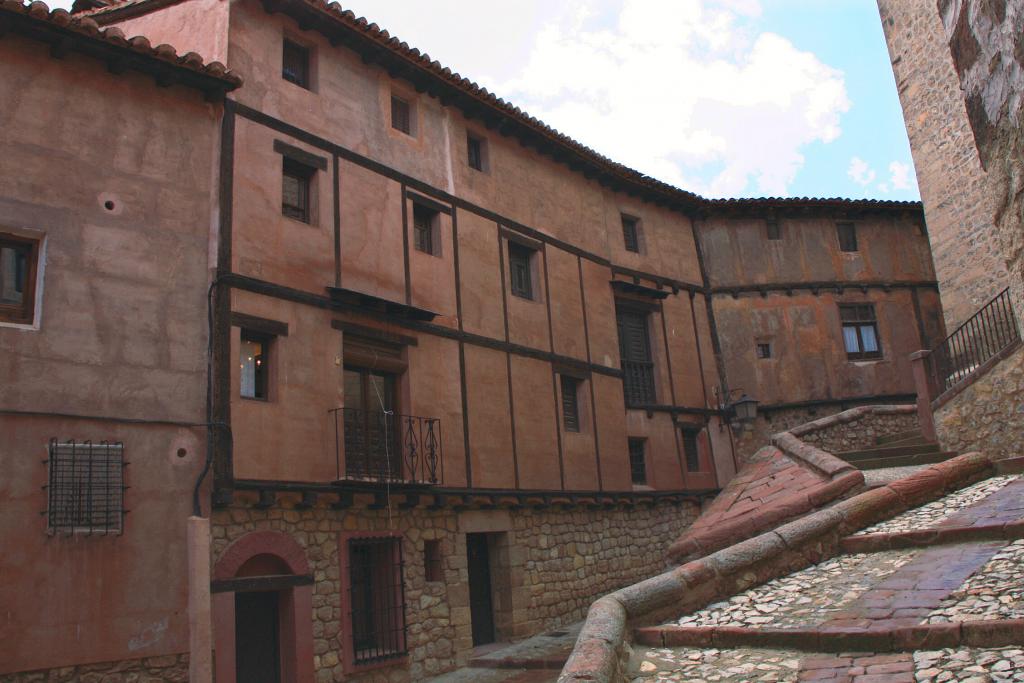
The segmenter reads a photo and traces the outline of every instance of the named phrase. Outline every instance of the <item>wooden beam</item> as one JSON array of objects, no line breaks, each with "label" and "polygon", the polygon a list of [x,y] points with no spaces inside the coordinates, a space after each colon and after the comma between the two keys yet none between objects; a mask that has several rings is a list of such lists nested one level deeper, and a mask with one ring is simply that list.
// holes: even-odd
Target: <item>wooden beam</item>
[{"label": "wooden beam", "polygon": [[312,585],[315,578],[309,574],[303,575],[271,575],[212,580],[210,586],[210,593],[264,591],[279,591],[299,586]]}]

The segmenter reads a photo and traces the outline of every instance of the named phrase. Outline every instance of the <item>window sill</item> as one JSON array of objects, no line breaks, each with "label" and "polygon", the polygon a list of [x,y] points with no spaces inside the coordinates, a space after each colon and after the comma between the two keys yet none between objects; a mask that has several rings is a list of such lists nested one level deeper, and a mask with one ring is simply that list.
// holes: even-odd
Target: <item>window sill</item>
[{"label": "window sill", "polygon": [[353,675],[394,666],[407,666],[409,663],[409,655],[406,653],[388,659],[377,662],[361,664],[348,663],[344,668],[345,673]]},{"label": "window sill", "polygon": [[637,492],[650,492],[656,490],[648,484],[638,484],[634,483],[632,486],[632,491]]},{"label": "window sill", "polygon": [[289,221],[303,226],[315,228],[320,228],[313,219],[308,220],[308,221],[293,217],[283,213],[282,212],[281,217]]},{"label": "window sill", "polygon": [[892,362],[884,357],[878,357],[876,358],[848,358],[849,363],[857,365],[869,365]]},{"label": "window sill", "polygon": [[269,398],[249,397],[243,396],[239,396],[240,399],[246,401],[257,403],[269,404],[271,402]]}]

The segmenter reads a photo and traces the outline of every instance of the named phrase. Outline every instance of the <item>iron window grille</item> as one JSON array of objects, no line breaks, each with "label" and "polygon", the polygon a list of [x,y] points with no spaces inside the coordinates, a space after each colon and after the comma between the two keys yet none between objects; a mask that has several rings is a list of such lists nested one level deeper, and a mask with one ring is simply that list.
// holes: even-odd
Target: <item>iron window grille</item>
[{"label": "iron window grille", "polygon": [[571,432],[580,432],[580,422],[578,400],[578,392],[580,380],[566,375],[561,375],[560,378],[561,383],[563,422],[565,430]]},{"label": "iron window grille", "polygon": [[882,358],[882,353],[874,307],[872,304],[839,305],[844,344],[848,359],[854,360]]},{"label": "iron window grille", "polygon": [[766,342],[756,343],[756,353],[758,359],[769,359],[772,357],[772,353],[771,344]]},{"label": "iron window grille", "polygon": [[858,244],[855,224],[850,222],[836,223],[838,238],[841,252],[854,252],[858,251]]},{"label": "iron window grille", "polygon": [[39,244],[38,240],[0,233],[0,321],[22,324],[32,324],[34,317],[36,273],[38,260]]},{"label": "iron window grille", "polygon": [[781,239],[780,232],[780,227],[778,221],[767,221],[766,226],[767,239],[773,241]]},{"label": "iron window grille", "polygon": [[628,441],[631,480],[633,484],[643,485],[647,483],[646,470],[645,447],[646,443],[645,439],[639,438],[630,438]]},{"label": "iron window grille", "polygon": [[392,94],[391,101],[391,120],[392,128],[408,135],[412,135],[411,120],[411,107],[408,101]]},{"label": "iron window grille", "polygon": [[401,657],[407,654],[402,551],[400,538],[390,536],[353,538],[348,540],[348,555],[349,599],[353,664],[366,665]]},{"label": "iron window grille", "polygon": [[301,87],[309,89],[310,85],[310,50],[286,38],[283,42],[282,71],[282,78]]},{"label": "iron window grille", "polygon": [[282,214],[291,218],[307,223],[311,222],[311,181],[316,169],[287,157],[283,157],[282,186]]},{"label": "iron window grille", "polygon": [[418,204],[413,204],[413,220],[414,248],[427,254],[436,255],[435,234],[435,228],[438,222],[439,212]]},{"label": "iron window grille", "polygon": [[625,249],[631,252],[639,253],[640,249],[639,244],[639,221],[637,218],[622,214],[621,219]]},{"label": "iron window grille", "polygon": [[626,405],[632,407],[656,404],[656,397],[654,378],[654,366],[650,344],[648,326],[648,315],[643,312],[620,308],[617,312],[617,320],[620,351],[624,376],[624,390]]},{"label": "iron window grille", "polygon": [[120,534],[123,530],[124,504],[124,469],[127,464],[124,460],[124,445],[118,442],[65,441],[51,439],[48,449],[47,509],[48,531],[52,533]]},{"label": "iron window grille", "polygon": [[696,431],[684,429],[682,433],[684,456],[687,472],[700,472],[700,457],[699,448]]},{"label": "iron window grille", "polygon": [[484,171],[484,140],[468,134],[467,140],[468,166],[478,171]]},{"label": "iron window grille", "polygon": [[509,254],[510,286],[512,294],[522,298],[533,299],[532,269],[531,264],[534,251],[528,247],[515,242],[510,241],[508,246]]}]

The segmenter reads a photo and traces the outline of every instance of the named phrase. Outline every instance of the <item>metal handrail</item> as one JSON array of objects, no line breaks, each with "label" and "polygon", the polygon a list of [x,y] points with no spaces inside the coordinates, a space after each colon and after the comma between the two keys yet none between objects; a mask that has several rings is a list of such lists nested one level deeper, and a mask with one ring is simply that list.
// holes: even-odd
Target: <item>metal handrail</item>
[{"label": "metal handrail", "polygon": [[929,358],[934,394],[938,395],[952,388],[972,375],[988,361],[1015,343],[1021,341],[1008,287],[979,309],[974,315],[959,326],[931,351]]}]

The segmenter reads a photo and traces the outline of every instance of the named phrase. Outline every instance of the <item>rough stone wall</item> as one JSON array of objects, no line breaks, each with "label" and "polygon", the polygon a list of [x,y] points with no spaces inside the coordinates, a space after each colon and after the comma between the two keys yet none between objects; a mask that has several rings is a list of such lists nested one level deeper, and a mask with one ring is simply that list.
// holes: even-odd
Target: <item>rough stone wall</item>
[{"label": "rough stone wall", "polygon": [[850,422],[839,422],[820,430],[800,435],[800,440],[823,450],[834,453],[875,447],[877,438],[917,429],[919,425],[916,413],[902,414],[878,414],[870,413]]},{"label": "rough stone wall", "polygon": [[100,663],[0,675],[0,683],[186,683],[189,679],[189,669],[188,654],[174,655]]},{"label": "rough stone wall", "polygon": [[951,331],[1007,285],[1008,279],[1003,253],[991,236],[993,228],[993,207],[987,185],[990,181],[981,165],[971,132],[967,111],[934,0],[877,0],[911,146],[926,217],[947,328]]},{"label": "rough stone wall", "polygon": [[[458,513],[451,510],[376,511],[359,508],[343,511],[320,507],[302,510],[276,508],[260,509],[240,506],[214,512],[212,529],[214,562],[232,541],[253,530],[274,530],[288,533],[305,548],[315,579],[313,602],[314,668],[318,681],[352,680],[379,683],[407,683],[466,664],[472,651],[466,540],[467,514],[490,531],[506,534],[499,551],[491,557],[501,571],[494,572],[495,616],[499,639],[521,638],[583,618],[591,602],[601,595],[664,570],[663,552],[650,550],[664,548],[696,518],[698,507],[663,504],[655,507],[618,508],[610,510],[501,510]],[[409,662],[350,676],[344,672],[341,597],[343,578],[338,556],[340,532],[390,531],[402,534]],[[426,582],[422,541],[439,538],[442,546],[444,582]],[[502,606],[511,607],[511,613],[502,614]]]},{"label": "rough stone wall", "polygon": [[937,435],[944,448],[961,452],[980,451],[993,459],[1024,456],[1020,435],[1024,432],[1024,347],[1017,350],[936,411],[934,416]]}]

